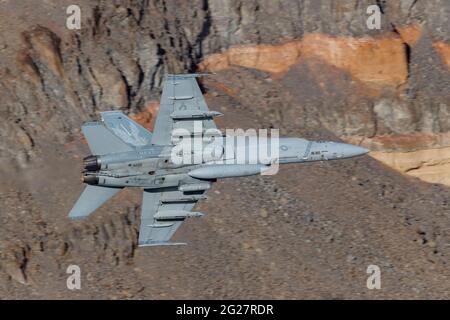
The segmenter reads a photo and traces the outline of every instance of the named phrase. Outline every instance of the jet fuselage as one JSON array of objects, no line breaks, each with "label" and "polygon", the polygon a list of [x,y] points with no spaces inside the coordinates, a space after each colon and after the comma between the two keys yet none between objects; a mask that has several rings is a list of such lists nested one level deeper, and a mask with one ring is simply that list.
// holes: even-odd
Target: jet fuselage
[{"label": "jet fuselage", "polygon": [[[259,174],[276,161],[280,164],[330,160],[348,158],[366,154],[368,150],[361,147],[349,144],[327,141],[313,141],[297,138],[279,138],[277,146],[279,152],[273,157],[271,151],[264,160],[259,157],[250,159],[249,154],[262,147],[247,140],[243,145],[234,146],[231,154],[222,150],[215,159],[197,161],[190,161],[178,164],[173,162],[174,146],[151,146],[134,151],[102,155],[89,156],[85,158],[84,163],[85,170],[82,181],[88,184],[115,187],[143,187],[147,189],[159,188],[176,187],[187,184],[195,184],[198,180],[213,181],[221,178],[245,176]],[[270,151],[270,140],[266,140],[266,149]],[[205,148],[194,152],[203,152]],[[240,153],[246,156],[240,158]],[[221,144],[220,148],[225,149]],[[194,154],[191,159],[195,159]]]}]

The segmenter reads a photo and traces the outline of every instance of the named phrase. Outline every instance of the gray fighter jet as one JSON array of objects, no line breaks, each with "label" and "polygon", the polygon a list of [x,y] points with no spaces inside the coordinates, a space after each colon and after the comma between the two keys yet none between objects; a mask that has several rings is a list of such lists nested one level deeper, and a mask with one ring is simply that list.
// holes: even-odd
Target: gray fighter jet
[{"label": "gray fighter jet", "polygon": [[[263,174],[276,164],[308,162],[349,158],[365,154],[368,150],[359,146],[329,141],[310,141],[299,138],[259,139],[257,147],[254,140],[248,137],[243,139],[243,144],[236,143],[237,137],[221,134],[212,119],[222,113],[209,110],[195,78],[201,74],[190,74],[174,75],[169,74],[165,77],[158,115],[151,133],[119,111],[101,112],[101,122],[89,122],[81,126],[92,154],[84,159],[83,181],[87,186],[69,214],[72,219],[84,219],[124,187],[143,187],[143,198],[139,239],[139,246],[171,245],[182,244],[168,241],[186,218],[203,216],[203,213],[191,211],[199,200],[206,199],[205,193],[217,179],[224,178]],[[267,147],[269,156],[252,158],[251,154],[261,145]],[[237,157],[242,154],[246,155],[243,160]]]}]

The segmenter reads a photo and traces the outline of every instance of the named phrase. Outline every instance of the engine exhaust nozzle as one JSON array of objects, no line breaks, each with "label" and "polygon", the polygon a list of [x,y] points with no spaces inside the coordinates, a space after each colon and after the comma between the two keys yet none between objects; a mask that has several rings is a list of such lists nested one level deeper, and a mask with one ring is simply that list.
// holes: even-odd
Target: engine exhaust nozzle
[{"label": "engine exhaust nozzle", "polygon": [[91,155],[86,157],[83,160],[84,169],[87,171],[96,171],[100,170],[101,166],[98,156]]},{"label": "engine exhaust nozzle", "polygon": [[91,185],[98,185],[99,179],[97,176],[93,175],[86,175],[86,174],[82,176],[82,182]]}]

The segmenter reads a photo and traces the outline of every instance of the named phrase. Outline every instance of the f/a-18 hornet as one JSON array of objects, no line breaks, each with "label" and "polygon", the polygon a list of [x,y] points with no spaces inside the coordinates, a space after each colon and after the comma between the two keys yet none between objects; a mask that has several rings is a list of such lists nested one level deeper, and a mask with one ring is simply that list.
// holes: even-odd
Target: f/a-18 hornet
[{"label": "f/a-18 hornet", "polygon": [[[174,75],[170,74],[165,76],[159,111],[152,133],[119,111],[101,112],[101,122],[88,122],[81,127],[92,154],[84,158],[83,182],[88,184],[68,216],[73,219],[84,219],[124,187],[143,187],[143,198],[139,239],[139,246],[148,246],[182,244],[168,241],[186,218],[203,216],[202,212],[192,212],[193,207],[199,200],[206,199],[205,193],[217,179],[262,174],[277,164],[306,162],[349,158],[367,153],[367,149],[349,144],[326,141],[310,141],[299,138],[279,138],[255,139],[245,138],[243,145],[232,142],[238,137],[223,134],[217,128],[213,119],[222,113],[209,110],[196,80],[199,74],[188,74]],[[271,150],[268,156],[255,159],[250,157],[238,160],[240,154],[249,155],[257,149]],[[201,154],[209,150],[208,156],[197,157],[199,149]],[[191,158],[196,157],[196,161],[182,161]],[[194,148],[191,144],[184,142],[194,140]]]}]

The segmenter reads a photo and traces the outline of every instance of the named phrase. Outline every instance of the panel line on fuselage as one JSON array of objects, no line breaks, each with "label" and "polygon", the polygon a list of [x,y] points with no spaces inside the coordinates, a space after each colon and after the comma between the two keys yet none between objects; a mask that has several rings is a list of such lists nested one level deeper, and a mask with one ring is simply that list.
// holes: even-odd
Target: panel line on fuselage
[{"label": "panel line on fuselage", "polygon": [[308,141],[307,147],[303,156],[303,159],[308,159],[311,147],[313,143],[312,141]]}]

